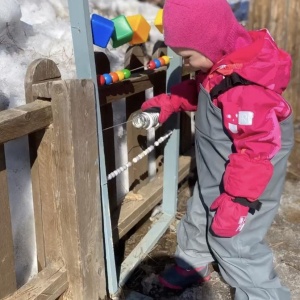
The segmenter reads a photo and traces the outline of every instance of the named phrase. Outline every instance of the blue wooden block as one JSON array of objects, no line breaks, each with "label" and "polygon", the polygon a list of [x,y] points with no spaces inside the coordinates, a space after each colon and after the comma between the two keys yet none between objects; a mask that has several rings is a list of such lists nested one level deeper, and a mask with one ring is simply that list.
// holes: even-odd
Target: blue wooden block
[{"label": "blue wooden block", "polygon": [[91,19],[91,23],[93,39],[93,43],[98,46],[104,48],[106,48],[108,43],[114,32],[114,22],[101,16],[96,14],[92,14]]}]

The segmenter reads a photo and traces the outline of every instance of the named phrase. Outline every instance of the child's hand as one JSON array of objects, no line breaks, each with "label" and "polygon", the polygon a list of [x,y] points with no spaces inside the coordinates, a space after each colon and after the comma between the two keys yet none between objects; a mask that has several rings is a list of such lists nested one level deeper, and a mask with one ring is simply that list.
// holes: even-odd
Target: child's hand
[{"label": "child's hand", "polygon": [[232,197],[225,193],[222,193],[212,204],[210,208],[212,210],[216,210],[216,212],[211,225],[211,229],[214,235],[221,237],[228,237],[226,238],[232,237],[238,234],[243,228],[249,211],[249,207],[247,207],[233,201],[233,197]]},{"label": "child's hand", "polygon": [[176,85],[171,88],[171,95],[165,94],[161,94],[150,99],[143,103],[141,108],[143,111],[148,110],[151,108],[159,108],[160,112],[159,119],[158,118],[159,123],[164,123],[173,113],[181,111],[197,111],[198,96],[197,85],[195,80],[186,80]]},{"label": "child's hand", "polygon": [[176,112],[180,111],[180,103],[176,103],[173,98],[171,102],[171,96],[170,96],[166,94],[161,94],[159,95],[154,97],[144,102],[141,107],[142,111],[148,110],[152,108],[158,108],[160,112],[158,120],[161,124],[165,122],[174,112]]}]

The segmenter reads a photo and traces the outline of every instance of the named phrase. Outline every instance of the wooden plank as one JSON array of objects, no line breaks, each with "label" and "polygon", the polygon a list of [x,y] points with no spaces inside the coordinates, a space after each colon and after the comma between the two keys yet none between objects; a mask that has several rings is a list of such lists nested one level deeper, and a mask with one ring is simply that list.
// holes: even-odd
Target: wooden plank
[{"label": "wooden plank", "polygon": [[268,28],[269,22],[271,15],[270,11],[271,9],[271,4],[272,6],[271,0],[266,0],[262,1],[258,0],[252,0],[250,1],[249,22],[248,21],[247,26],[250,30],[255,29]]},{"label": "wooden plank", "polygon": [[53,263],[49,265],[42,271],[32,278],[28,283],[23,286],[16,292],[8,297],[7,297],[2,300],[55,300],[66,291],[68,287],[68,283],[67,272],[65,267],[62,261],[58,261],[60,262]]},{"label": "wooden plank", "polygon": [[[110,85],[99,86],[98,88],[100,99],[100,105],[102,106],[115,101],[119,100],[123,98],[132,96],[153,87],[157,77],[157,73],[166,72],[167,67],[163,66],[154,70],[146,70],[142,72],[135,73],[134,72],[130,78]],[[183,70],[183,75],[187,75],[189,73],[185,70]]]},{"label": "wooden plank", "polygon": [[99,87],[100,103],[102,105],[127,97],[131,96],[138,93],[145,91],[145,90],[153,87],[154,85],[153,81],[155,81],[156,73],[165,72],[166,68],[165,66],[154,70],[146,70],[142,73],[136,73],[132,74],[132,77],[123,81],[115,83],[111,85],[101,86]]},{"label": "wooden plank", "polygon": [[12,234],[11,219],[9,203],[9,199],[6,166],[5,161],[4,146],[0,144],[0,209],[0,234],[2,242],[0,249],[0,272],[1,276],[0,285],[0,299],[16,290],[16,279],[14,261],[14,251]]},{"label": "wooden plank", "polygon": [[51,124],[52,120],[52,116],[51,105],[48,101],[37,100],[31,103],[23,105],[16,108],[13,108],[0,112],[0,143],[3,143],[13,139],[18,138],[41,129]]},{"label": "wooden plank", "polygon": [[50,125],[45,131],[37,150],[38,165],[41,208],[42,228],[43,229],[42,233],[44,248],[45,266],[52,262],[62,258],[61,247],[61,240],[62,240],[60,223],[58,216],[58,209],[57,205],[58,201],[57,196],[55,193],[56,176],[56,172],[55,168],[56,164],[55,158],[56,154],[54,148],[53,125]]},{"label": "wooden plank", "polygon": [[52,86],[52,94],[55,160],[57,168],[57,188],[55,192],[60,210],[59,215],[61,222],[63,241],[62,250],[68,272],[69,284],[69,291],[63,295],[63,299],[103,299],[106,294],[106,283],[104,261],[101,202],[99,176],[99,167],[94,86],[92,80],[69,80],[54,82]]},{"label": "wooden plank", "polygon": [[[45,99],[51,99],[51,95],[50,94],[52,86],[52,81],[46,81],[44,82],[32,84],[32,95],[34,98]],[[59,80],[58,78],[57,80]]]},{"label": "wooden plank", "polygon": [[[144,150],[147,148],[147,133],[145,129],[138,129],[133,126],[131,122],[128,122],[126,125],[127,138],[128,160],[130,161]],[[148,158],[141,160],[134,164],[129,170],[129,189],[135,191],[145,184],[148,180]],[[138,46],[133,46],[128,49],[125,56],[125,68],[132,70],[133,69],[143,67],[145,62],[145,55],[142,47]],[[137,113],[139,111],[142,104],[146,100],[145,89],[141,89],[140,91],[128,97],[126,97],[126,119],[128,120],[132,119],[133,114]]]},{"label": "wooden plank", "polygon": [[29,149],[31,169],[31,177],[33,198],[34,216],[35,228],[36,242],[37,254],[38,272],[45,268],[46,264],[45,248],[44,241],[43,225],[42,212],[42,206],[40,194],[40,188],[39,165],[39,160],[37,150],[44,136],[45,130],[41,130],[29,136]]},{"label": "wooden plank", "polygon": [[[104,153],[106,153],[105,158],[107,175],[108,174],[116,169],[115,154],[114,148],[115,150],[114,132],[113,115],[113,111],[111,103],[108,104],[101,107],[101,118],[103,131],[103,135]],[[117,194],[116,177],[108,182],[108,192],[110,196],[110,209],[113,210],[117,207]]]},{"label": "wooden plank", "polygon": [[[115,149],[114,132],[114,119],[112,103],[108,103],[102,106],[100,111],[103,131],[103,136],[104,152],[109,155],[105,155],[106,170],[108,174],[116,169],[115,153],[114,155],[112,149]],[[94,52],[95,59],[96,71],[97,75],[111,72],[110,71],[110,63],[108,58],[105,53],[99,52]],[[110,197],[110,209],[113,210],[118,206],[117,192],[116,177],[111,180],[107,182],[108,186],[107,186]],[[102,96],[100,94],[100,102]]]},{"label": "wooden plank", "polygon": [[278,0],[273,1],[269,0],[262,1],[254,0],[250,2],[250,19],[247,27],[251,29],[268,28],[273,36],[280,46],[291,54],[293,63],[292,74],[291,81],[287,89],[284,93],[285,98],[290,102],[294,110],[295,121],[300,120],[300,105],[298,100],[298,96],[300,92],[300,87],[298,83],[300,79],[300,69],[299,65],[300,59],[300,53],[297,47],[300,40],[300,33],[299,29],[300,27],[298,18],[300,11],[300,2],[297,0],[284,1]]},{"label": "wooden plank", "polygon": [[300,41],[300,26],[299,22],[300,6],[300,2],[296,0],[290,0],[289,3],[288,17],[287,28],[288,26],[286,49],[291,55],[293,64],[292,65],[292,74],[291,81],[289,85],[288,89],[285,95],[291,104],[294,110],[294,116],[295,122],[300,122],[300,107],[299,100],[300,88],[299,84],[300,78],[300,53],[297,45],[299,45]]},{"label": "wooden plank", "polygon": [[[45,130],[43,129],[29,135],[29,144],[31,168],[31,175],[33,198],[34,212],[35,228],[37,251],[38,270],[42,270],[46,265],[46,256],[47,252],[45,248],[43,221],[43,206],[41,200],[41,187],[47,183],[40,183],[39,162],[41,150],[38,155],[38,149],[44,136]],[[25,78],[25,95],[27,103],[32,103],[38,98],[51,100],[51,95],[48,93],[51,88],[53,80],[57,80],[61,77],[60,72],[56,65],[53,61],[46,59],[37,59],[31,63],[28,67]],[[51,103],[44,101],[46,103],[50,106],[51,117],[51,121],[48,125],[52,122],[52,114]],[[43,167],[41,171],[43,175]],[[47,199],[45,195],[42,196]]]},{"label": "wooden plank", "polygon": [[270,16],[266,27],[269,30],[279,47],[285,49],[286,44],[287,26],[287,15],[288,3],[287,1],[277,0],[272,0],[272,2],[269,7]]},{"label": "wooden plank", "polygon": [[[28,66],[27,71],[25,77],[25,91],[26,103],[31,102],[37,99],[37,95],[33,91],[33,85],[37,83],[41,83],[47,81],[58,80],[61,78],[61,74],[54,61],[47,59],[38,59],[34,61]],[[46,95],[43,96],[46,98]]]},{"label": "wooden plank", "polygon": [[288,174],[289,173],[298,180],[300,179],[300,159],[299,161],[300,153],[300,125],[298,122],[295,127],[295,143],[290,156],[289,159],[289,164],[287,170]]},{"label": "wooden plank", "polygon": [[[163,173],[159,172],[154,180],[153,180],[139,190],[138,194],[144,199],[140,201],[124,201],[119,211],[113,214],[112,217],[113,235],[114,241],[118,241],[121,238],[149,212],[162,200],[163,182]],[[195,161],[194,157],[193,150],[192,150],[184,156],[179,156],[179,165],[178,182],[182,181],[185,177],[189,175],[190,171],[195,167]]]},{"label": "wooden plank", "polygon": [[[157,73],[155,84],[153,88],[153,95],[155,96],[166,92],[166,72],[159,72],[161,73]],[[156,160],[156,173],[163,168],[163,154],[164,144],[162,144],[157,147],[155,147],[155,150],[149,154],[149,162],[150,160],[155,158]],[[152,59],[158,58],[164,55],[167,55],[167,48],[163,41],[159,41],[154,44],[153,49]],[[164,125],[161,126],[155,130],[155,140],[159,139],[166,131],[166,129]]]}]

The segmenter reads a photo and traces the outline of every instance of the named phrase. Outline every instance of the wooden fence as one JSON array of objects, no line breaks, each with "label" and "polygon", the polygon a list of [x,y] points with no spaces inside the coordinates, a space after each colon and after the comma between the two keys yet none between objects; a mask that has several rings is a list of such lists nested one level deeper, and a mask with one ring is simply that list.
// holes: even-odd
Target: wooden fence
[{"label": "wooden fence", "polygon": [[258,0],[251,0],[248,28],[251,29],[267,28],[270,32],[279,46],[291,54],[293,62],[292,75],[291,81],[285,94],[285,96],[292,105],[294,109],[296,122],[300,122],[300,103],[299,99],[300,93],[300,53],[299,49],[300,41],[300,26],[299,22],[300,6],[300,1],[296,0],[266,0],[262,1]]},{"label": "wooden fence", "polygon": [[[0,167],[1,202],[0,231],[2,241],[0,249],[0,298],[8,300],[17,299],[21,300],[36,299],[56,299],[62,295],[62,299],[104,299],[106,292],[106,281],[104,264],[99,179],[99,173],[94,88],[92,81],[85,80],[61,80],[59,71],[53,61],[43,59],[33,62],[28,69],[25,82],[27,104],[0,112]],[[25,285],[17,289],[16,284],[8,190],[3,144],[25,135],[29,135],[35,224],[39,273]]]},{"label": "wooden fence", "polygon": [[291,164],[289,168],[290,173],[294,175],[297,179],[300,179],[300,107],[300,53],[299,49],[300,43],[300,24],[299,20],[300,10],[300,0],[250,0],[250,7],[249,20],[247,27],[251,29],[267,28],[270,32],[279,46],[291,54],[293,62],[291,81],[284,95],[293,107],[295,122],[295,146],[290,158]]},{"label": "wooden fence", "polygon": [[[0,249],[0,273],[5,275],[0,282],[0,299],[10,300],[39,299],[104,299],[107,293],[102,230],[101,194],[100,193],[94,86],[91,80],[61,80],[60,72],[52,60],[42,59],[33,62],[28,69],[25,80],[25,93],[27,104],[0,112],[0,180],[1,190],[0,233],[5,243]],[[14,256],[5,162],[4,143],[26,135],[29,139],[37,252],[39,272],[35,277],[17,290],[14,266]],[[115,147],[113,115],[113,105],[125,98],[127,107],[122,111],[126,118],[127,149],[128,161],[145,149],[147,145],[146,130],[134,128],[130,121],[132,114],[138,111],[142,103],[146,99],[145,90],[152,88],[155,95],[166,91],[166,66],[154,70],[133,72],[132,77],[128,80],[108,86],[98,86],[100,96],[102,121],[107,169],[107,174],[119,167],[114,151]],[[116,179],[108,181],[114,240],[118,241],[161,201],[163,188],[162,171],[163,162],[162,148],[157,147],[153,157],[155,165],[154,175],[151,181],[148,175],[148,157],[142,160],[129,170],[129,193],[120,200],[117,195]],[[179,181],[183,180],[193,167],[191,120],[190,115],[183,113],[181,121],[182,125],[181,154],[179,161]],[[142,47],[136,46],[128,49],[125,58],[125,66],[131,70],[143,66],[146,59]],[[110,71],[108,58],[102,53],[95,53],[97,75]],[[153,51],[153,58],[166,54],[166,47],[158,42]],[[142,202],[126,197],[130,194],[142,196]],[[155,132],[158,138],[164,128],[162,127]]]}]

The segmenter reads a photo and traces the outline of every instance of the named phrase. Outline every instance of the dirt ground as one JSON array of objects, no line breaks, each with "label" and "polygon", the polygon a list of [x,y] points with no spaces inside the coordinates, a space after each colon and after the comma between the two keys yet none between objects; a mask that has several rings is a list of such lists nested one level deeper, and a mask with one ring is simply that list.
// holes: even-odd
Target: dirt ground
[{"label": "dirt ground", "polygon": [[[142,299],[146,300],[157,299],[163,300],[167,299],[174,300],[232,300],[234,292],[222,279],[217,269],[217,266],[211,266],[211,280],[200,286],[199,285],[193,286],[180,293],[175,293],[159,286],[157,276],[163,269],[173,263],[173,256],[176,246],[176,227],[186,210],[186,203],[191,194],[191,184],[186,183],[179,189],[178,208],[178,212],[175,220],[154,248],[140,264],[133,273],[123,290],[122,299],[135,300]],[[292,295],[292,300],[300,300],[300,259],[299,252],[300,230],[300,182],[291,178],[287,178],[279,212],[272,225],[266,239],[273,251],[275,268],[283,283],[290,288]],[[124,246],[125,256],[131,251],[149,229],[152,223],[148,216],[144,221],[132,235],[128,236]]]}]

